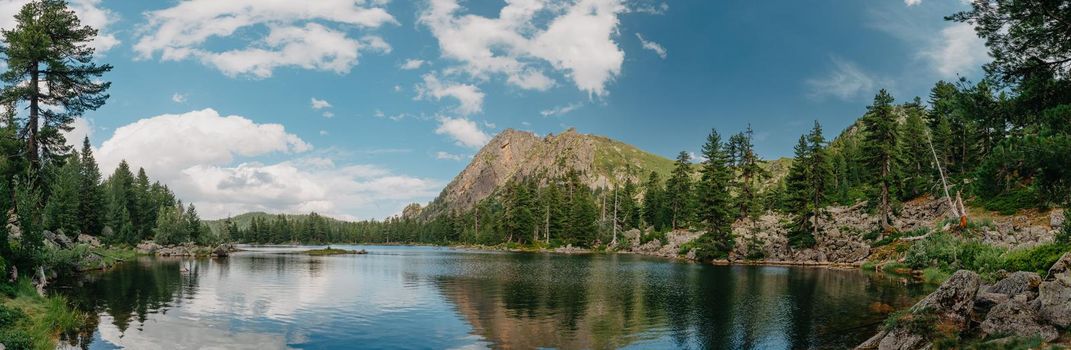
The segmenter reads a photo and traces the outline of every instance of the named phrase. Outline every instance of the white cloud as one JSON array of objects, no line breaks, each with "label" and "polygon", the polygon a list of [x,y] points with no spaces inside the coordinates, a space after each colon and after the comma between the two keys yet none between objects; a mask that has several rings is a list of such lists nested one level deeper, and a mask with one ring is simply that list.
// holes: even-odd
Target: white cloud
[{"label": "white cloud", "polygon": [[652,4],[641,4],[635,5],[630,9],[635,12],[653,15],[661,15],[665,13],[669,10],[669,4],[664,2],[656,6]]},{"label": "white cloud", "polygon": [[420,22],[429,27],[438,40],[442,56],[460,62],[458,69],[474,77],[483,78],[490,74],[501,74],[507,76],[507,82],[524,89],[547,90],[555,82],[543,72],[546,65],[564,74],[581,90],[596,95],[605,95],[606,84],[619,74],[624,55],[613,39],[619,23],[618,14],[627,11],[620,0],[581,0],[571,3],[556,1],[512,1],[500,10],[498,18],[490,18],[472,14],[462,14],[462,8],[456,0],[433,0],[420,17]]},{"label": "white cloud", "polygon": [[70,125],[72,128],[70,131],[62,132],[66,144],[77,150],[81,149],[83,141],[86,137],[93,137],[93,123],[89,120],[83,117],[79,117],[74,119]]},{"label": "white cloud", "polygon": [[316,110],[320,109],[329,108],[333,106],[328,102],[328,101],[312,97],[311,100],[311,108]]},{"label": "white cloud", "polygon": [[176,92],[171,96],[171,100],[176,103],[185,103],[187,100],[187,96],[184,94]]},{"label": "white cloud", "polygon": [[[98,35],[88,46],[95,48],[97,54],[103,53],[118,45],[119,41],[109,27],[120,19],[117,14],[101,6],[101,0],[71,0],[68,5],[75,13],[82,24],[90,26],[98,30]],[[13,29],[16,24],[14,17],[24,4],[31,2],[28,0],[0,0],[0,28],[7,29]]]},{"label": "white cloud", "polygon": [[978,37],[975,32],[972,24],[966,23],[955,23],[941,30],[940,36],[934,39],[929,48],[920,54],[931,61],[935,70],[943,77],[954,77],[958,74],[962,75],[978,70],[980,66],[989,60],[989,56],[984,40]]},{"label": "white cloud", "polygon": [[[280,0],[193,0],[181,2],[172,7],[146,13],[148,23],[141,28],[134,49],[139,59],[148,59],[158,55],[163,61],[176,61],[194,58],[230,76],[270,77],[274,69],[281,67],[295,67],[312,70],[330,71],[341,74],[349,72],[362,51],[389,52],[391,47],[381,38],[372,34],[353,39],[342,28],[374,29],[388,23],[397,23],[378,1],[370,3],[346,0],[323,0],[312,2],[299,2]],[[247,33],[254,28],[267,30],[267,36],[250,42],[247,46],[226,51],[212,51],[204,46],[209,39],[233,37],[237,33]],[[241,39],[249,35],[235,36]]]},{"label": "white cloud", "polygon": [[326,130],[320,130],[319,133],[321,136],[325,136],[329,134]]},{"label": "white cloud", "polygon": [[641,43],[643,48],[651,51],[655,53],[662,59],[667,59],[667,52],[664,47],[656,42],[646,40],[640,33],[636,33],[636,37],[638,38]]},{"label": "white cloud", "polygon": [[450,97],[455,99],[460,103],[455,112],[462,115],[469,115],[481,112],[483,100],[485,95],[478,87],[469,84],[451,83],[445,83],[439,80],[434,74],[428,73],[423,76],[423,83],[417,84],[415,88],[417,95],[415,99],[432,100],[430,99],[440,100],[445,97]]},{"label": "white cloud", "polygon": [[904,3],[908,6],[913,6],[917,5],[921,3],[921,0],[904,0]]},{"label": "white cloud", "polygon": [[874,92],[877,85],[876,80],[862,70],[853,63],[833,56],[832,61],[834,68],[826,77],[808,80],[806,83],[810,88],[809,94],[812,98],[821,99],[828,97],[835,97],[844,100],[850,100],[863,95]]},{"label": "white cloud", "polygon": [[329,111],[324,111],[322,114],[323,117],[326,118],[332,118],[336,115],[333,112]]},{"label": "white cloud", "polygon": [[574,103],[571,103],[567,105],[554,107],[554,108],[543,110],[539,113],[543,116],[546,117],[561,115],[566,114],[570,112],[583,106],[583,103],[578,102]]},{"label": "white cloud", "polygon": [[451,136],[457,144],[464,147],[477,148],[482,146],[490,141],[491,137],[481,129],[474,121],[464,118],[457,118],[439,117],[440,126],[435,130],[436,134]]},{"label": "white cloud", "polygon": [[457,154],[453,154],[446,152],[442,151],[438,151],[435,155],[436,159],[442,160],[446,160],[461,161],[464,157],[464,156]]},{"label": "white cloud", "polygon": [[416,59],[407,59],[400,67],[401,69],[406,70],[413,70],[418,69],[423,66],[426,62],[424,60]]},{"label": "white cloud", "polygon": [[[112,137],[103,143],[97,152],[103,171],[110,172],[124,158],[134,167],[144,167],[151,176],[167,184],[185,201],[195,203],[204,218],[217,218],[252,211],[303,213],[314,211],[337,217],[382,217],[399,212],[406,203],[425,201],[433,197],[443,184],[439,181],[396,174],[379,166],[362,164],[338,165],[330,158],[307,154],[313,147],[278,124],[259,124],[241,116],[222,116],[214,110],[207,109],[174,115],[164,115],[143,119],[117,129]],[[277,156],[284,155],[284,160],[270,165],[249,159],[260,156]]]}]

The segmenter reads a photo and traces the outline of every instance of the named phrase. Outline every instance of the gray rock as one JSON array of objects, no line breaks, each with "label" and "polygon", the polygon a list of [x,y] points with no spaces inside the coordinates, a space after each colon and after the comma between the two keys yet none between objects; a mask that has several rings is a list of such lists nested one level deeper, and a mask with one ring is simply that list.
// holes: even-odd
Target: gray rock
[{"label": "gray rock", "polygon": [[1023,337],[1039,336],[1046,341],[1051,341],[1057,338],[1059,334],[1056,328],[1051,325],[1043,324],[1036,310],[1025,302],[1018,300],[1010,300],[993,308],[988,314],[980,326],[982,332],[988,336],[1001,335],[1011,335]]},{"label": "gray rock", "polygon": [[87,244],[93,247],[99,247],[101,244],[99,240],[95,237],[84,234],[79,234],[77,237],[77,241],[83,244]]},{"label": "gray rock", "polygon": [[1012,296],[1035,290],[1041,284],[1042,280],[1041,276],[1032,272],[1019,271],[1009,274],[1008,276],[985,289],[986,293],[997,293]]},{"label": "gray rock", "polygon": [[995,306],[1006,302],[1012,298],[1009,295],[1001,293],[980,292],[976,295],[975,304],[975,308],[978,313],[986,313]]},{"label": "gray rock", "polygon": [[143,241],[136,246],[136,251],[140,254],[155,254],[161,247],[153,241]]},{"label": "gray rock", "polygon": [[973,271],[961,270],[955,273],[936,290],[911,308],[911,313],[918,313],[924,310],[931,311],[943,320],[951,322],[961,329],[966,328],[973,315],[973,309],[975,298],[981,282],[979,275]]},{"label": "gray rock", "polygon": [[1061,228],[1066,219],[1064,209],[1055,209],[1050,212],[1050,226],[1055,229]]},{"label": "gray rock", "polygon": [[[971,271],[961,270],[955,273],[935,291],[909,309],[911,316],[927,314],[936,316],[940,322],[953,324],[960,330],[966,329],[973,315],[976,296],[981,282],[979,275]],[[918,325],[900,324],[884,331],[860,345],[857,349],[902,350],[915,349],[926,349],[932,346],[926,335],[914,333],[914,328]]]},{"label": "gray rock", "polygon": [[221,244],[214,249],[212,253],[215,256],[220,257],[224,257],[228,256],[230,252],[226,244]]},{"label": "gray rock", "polygon": [[1054,325],[1064,328],[1071,326],[1071,253],[1066,253],[1050,268],[1045,279],[1041,284],[1038,291],[1039,313],[1042,319]]}]

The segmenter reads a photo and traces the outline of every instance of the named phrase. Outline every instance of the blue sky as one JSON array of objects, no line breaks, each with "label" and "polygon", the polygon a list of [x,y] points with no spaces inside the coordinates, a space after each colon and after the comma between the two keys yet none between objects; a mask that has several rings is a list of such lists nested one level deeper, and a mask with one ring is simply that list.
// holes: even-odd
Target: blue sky
[{"label": "blue sky", "polygon": [[[314,2],[254,0],[136,1],[76,0],[71,4],[87,23],[102,29],[97,60],[116,66],[105,78],[113,82],[109,104],[84,116],[71,139],[88,133],[107,172],[122,158],[147,169],[151,176],[171,185],[180,197],[197,204],[204,217],[215,218],[255,210],[274,212],[319,212],[342,218],[382,218],[398,212],[406,203],[430,201],[488,139],[507,127],[545,134],[575,127],[581,132],[609,136],[670,158],[681,150],[697,151],[711,127],[727,135],[753,125],[760,154],[768,159],[789,155],[796,138],[819,119],[831,138],[859,116],[879,88],[888,88],[900,102],[926,95],[935,80],[978,77],[987,58],[984,46],[968,25],[946,22],[941,17],[967,7],[961,0],[667,1],[659,0],[369,1],[323,0]],[[23,0],[0,1],[0,15],[7,19]]]}]

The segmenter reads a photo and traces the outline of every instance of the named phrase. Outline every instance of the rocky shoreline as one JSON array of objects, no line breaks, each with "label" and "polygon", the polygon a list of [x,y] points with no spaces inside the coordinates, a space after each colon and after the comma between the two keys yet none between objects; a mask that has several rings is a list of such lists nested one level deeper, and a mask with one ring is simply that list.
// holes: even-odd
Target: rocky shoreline
[{"label": "rocky shoreline", "polygon": [[990,285],[985,285],[977,273],[964,270],[956,272],[934,292],[905,311],[892,315],[880,332],[855,349],[917,349],[940,348],[942,344],[974,344],[993,347],[1028,344],[1022,348],[1041,348],[1053,344],[1071,345],[1071,334],[1066,333],[1071,325],[1071,253],[1067,253],[1051,267],[1044,277],[1032,272],[1014,272]]}]

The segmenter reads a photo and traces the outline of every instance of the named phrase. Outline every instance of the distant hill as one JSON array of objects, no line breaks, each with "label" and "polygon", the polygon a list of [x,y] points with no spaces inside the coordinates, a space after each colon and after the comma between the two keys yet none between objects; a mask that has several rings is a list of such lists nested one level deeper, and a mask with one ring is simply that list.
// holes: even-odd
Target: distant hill
[{"label": "distant hill", "polygon": [[[248,212],[229,218],[237,224],[240,229],[246,229],[250,227],[251,223],[254,218],[261,219],[273,219],[281,214],[273,214],[262,212]],[[205,223],[213,230],[217,232],[222,228],[227,219],[219,219],[217,220],[206,220]],[[309,214],[283,214],[287,219],[294,220],[303,220],[309,216]],[[329,217],[325,217],[323,218],[330,222],[345,222],[342,220],[334,219]]]}]

